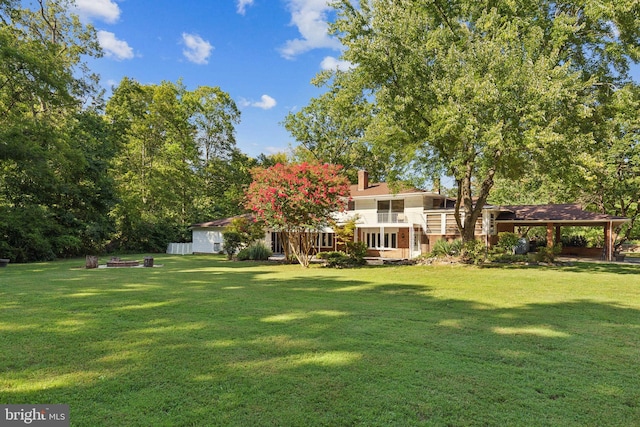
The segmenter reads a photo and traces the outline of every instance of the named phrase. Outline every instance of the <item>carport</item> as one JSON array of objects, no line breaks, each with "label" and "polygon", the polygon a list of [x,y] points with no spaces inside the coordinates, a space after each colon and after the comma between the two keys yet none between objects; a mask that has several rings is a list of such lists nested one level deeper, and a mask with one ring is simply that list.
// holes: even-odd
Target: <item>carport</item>
[{"label": "carport", "polygon": [[546,205],[529,205],[497,206],[490,208],[494,212],[497,232],[513,232],[516,226],[546,227],[547,246],[552,246],[560,241],[561,227],[566,226],[598,227],[602,228],[604,237],[604,246],[601,257],[611,262],[614,258],[614,246],[620,227],[630,220],[627,218],[592,212],[583,210],[579,204],[548,204]]}]

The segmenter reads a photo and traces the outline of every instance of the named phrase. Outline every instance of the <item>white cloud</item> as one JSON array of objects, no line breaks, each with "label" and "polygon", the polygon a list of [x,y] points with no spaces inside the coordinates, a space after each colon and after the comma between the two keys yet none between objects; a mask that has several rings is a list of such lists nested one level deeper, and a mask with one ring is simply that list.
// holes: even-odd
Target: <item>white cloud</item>
[{"label": "white cloud", "polygon": [[120,13],[119,5],[112,0],[76,0],[76,9],[78,10],[78,14],[84,18],[96,18],[109,23],[115,23],[119,19]]},{"label": "white cloud", "polygon": [[261,101],[252,103],[252,106],[263,109],[267,110],[272,108],[276,106],[277,104],[276,100],[268,95],[267,96],[266,94],[261,96]]},{"label": "white cloud", "polygon": [[245,15],[247,5],[248,6],[252,6],[254,2],[254,0],[237,0],[237,13],[242,14],[240,15]]},{"label": "white cloud", "polygon": [[276,107],[277,103],[275,99],[268,95],[265,94],[261,96],[261,101],[250,101],[244,98],[240,98],[239,103],[241,107],[253,107],[260,108],[266,110]]},{"label": "white cloud", "polygon": [[291,59],[297,55],[316,48],[326,48],[339,49],[341,45],[337,39],[329,36],[328,31],[327,13],[331,10],[327,0],[288,0],[288,7],[292,15],[291,24],[296,26],[302,37],[297,39],[288,40],[280,50],[281,55],[287,59]]},{"label": "white cloud", "polygon": [[321,62],[321,70],[330,70],[347,71],[353,68],[353,64],[349,61],[339,60],[335,57],[327,56]]},{"label": "white cloud", "polygon": [[214,47],[207,41],[203,40],[200,36],[194,34],[182,33],[182,40],[186,47],[183,51],[183,53],[188,60],[196,64],[207,64],[210,54]]},{"label": "white cloud", "polygon": [[105,53],[107,57],[111,57],[117,60],[132,59],[134,56],[133,50],[126,41],[120,40],[117,39],[114,33],[101,30],[97,32],[98,41]]}]

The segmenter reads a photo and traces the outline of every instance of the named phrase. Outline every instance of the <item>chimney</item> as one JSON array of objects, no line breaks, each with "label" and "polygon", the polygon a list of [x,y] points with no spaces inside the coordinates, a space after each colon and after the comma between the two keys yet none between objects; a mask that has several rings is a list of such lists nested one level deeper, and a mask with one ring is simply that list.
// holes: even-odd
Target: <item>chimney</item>
[{"label": "chimney", "polygon": [[369,187],[368,176],[368,172],[365,170],[359,170],[358,173],[358,191],[362,191],[368,188]]}]

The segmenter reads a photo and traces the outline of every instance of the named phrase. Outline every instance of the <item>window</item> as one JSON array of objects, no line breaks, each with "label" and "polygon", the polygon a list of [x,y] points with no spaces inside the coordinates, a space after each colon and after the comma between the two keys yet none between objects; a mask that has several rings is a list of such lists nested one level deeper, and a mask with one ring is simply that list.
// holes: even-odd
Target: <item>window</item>
[{"label": "window", "polygon": [[334,234],[332,233],[318,233],[318,235],[316,241],[316,247],[321,248],[333,248],[334,244]]},{"label": "window", "polygon": [[400,213],[404,212],[404,200],[379,200],[377,203],[377,208],[379,213]]},{"label": "window", "polygon": [[377,208],[379,213],[388,213],[390,210],[390,201],[388,200],[381,200],[377,202]]},{"label": "window", "polygon": [[394,249],[398,247],[397,242],[398,244],[397,233],[395,232],[380,233],[372,232],[370,233],[365,233],[365,240],[368,248],[374,249],[377,248],[381,248]]},{"label": "window", "polygon": [[404,200],[379,200],[377,204],[378,222],[385,223],[391,223],[404,222],[406,221],[403,214],[404,210]]},{"label": "window", "polygon": [[284,252],[283,246],[280,238],[280,234],[276,232],[272,232],[271,235],[271,249],[274,254],[280,254]]}]

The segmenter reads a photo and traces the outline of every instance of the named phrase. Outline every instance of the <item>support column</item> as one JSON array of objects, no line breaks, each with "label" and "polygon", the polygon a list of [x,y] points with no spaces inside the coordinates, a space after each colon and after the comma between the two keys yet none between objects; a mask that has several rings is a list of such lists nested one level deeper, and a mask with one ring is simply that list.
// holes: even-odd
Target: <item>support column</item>
[{"label": "support column", "polygon": [[548,223],[547,226],[547,247],[553,247],[554,243],[553,244],[554,232],[554,223]]},{"label": "support column", "polygon": [[608,262],[613,260],[613,251],[611,223],[607,223],[604,227],[604,246],[605,258]]}]

